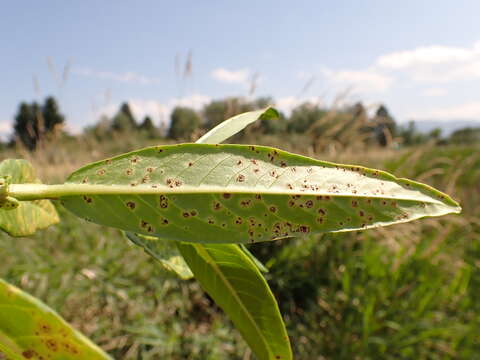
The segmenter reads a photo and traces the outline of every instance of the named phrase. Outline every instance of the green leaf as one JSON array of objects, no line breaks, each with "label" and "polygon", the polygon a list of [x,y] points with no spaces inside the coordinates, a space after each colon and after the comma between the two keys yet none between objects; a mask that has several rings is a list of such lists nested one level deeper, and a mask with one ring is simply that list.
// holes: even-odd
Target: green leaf
[{"label": "green leaf", "polygon": [[82,359],[110,359],[110,357],[94,344],[64,321],[60,316],[37,299],[23,292],[17,288],[0,279],[0,307],[2,314],[0,318],[0,351],[12,359],[44,359],[59,360]]},{"label": "green leaf", "polygon": [[292,359],[292,355],[288,338],[282,319],[275,300],[267,283],[253,262],[235,245],[196,244],[178,243],[178,248],[197,279],[205,290],[213,297],[215,301],[229,316],[246,341],[260,360]]},{"label": "green leaf", "polygon": [[274,108],[268,107],[265,109],[243,113],[224,121],[201,137],[196,143],[205,143],[214,144],[223,142],[226,139],[236,134],[250,124],[260,119],[271,119],[279,117],[279,113]]},{"label": "green leaf", "polygon": [[158,261],[164,269],[176,275],[182,279],[185,280],[192,278],[193,274],[183,258],[180,254],[176,245],[176,242],[164,239],[132,233],[133,232],[126,232],[126,237],[136,245],[144,249],[144,251]]},{"label": "green leaf", "polygon": [[[14,199],[10,198],[0,191],[0,228],[12,236],[27,236],[33,234],[36,230],[45,228],[58,222],[59,220],[56,210],[49,200],[37,200],[33,201],[16,203]],[[20,184],[27,183],[41,183],[36,177],[34,170],[30,163],[24,160],[11,159],[0,162],[0,177],[3,177],[5,182],[3,190],[8,191],[8,183]],[[12,209],[5,209],[12,205]]]},{"label": "green leaf", "polygon": [[428,186],[405,179],[399,179],[385,172],[356,166],[333,164],[263,146],[186,144],[150,147],[91,164],[73,173],[67,180],[62,199],[67,208],[78,215],[96,223],[142,234],[186,242],[235,243],[251,243],[317,233],[360,230],[409,221],[427,216],[438,216],[461,211],[459,205],[446,195]]}]

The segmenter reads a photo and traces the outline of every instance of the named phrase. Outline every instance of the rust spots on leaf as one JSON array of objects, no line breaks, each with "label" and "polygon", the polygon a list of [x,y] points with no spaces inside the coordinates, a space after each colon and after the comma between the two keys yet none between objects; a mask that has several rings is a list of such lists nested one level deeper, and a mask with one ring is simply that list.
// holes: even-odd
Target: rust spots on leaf
[{"label": "rust spots on leaf", "polygon": [[247,199],[245,200],[241,200],[240,205],[241,206],[245,208],[245,207],[249,207],[251,204],[251,200]]},{"label": "rust spots on leaf", "polygon": [[33,357],[38,355],[39,354],[35,351],[31,349],[28,349],[22,352],[22,356],[27,359],[29,359],[33,358]]},{"label": "rust spots on leaf", "polygon": [[131,158],[130,161],[132,164],[137,164],[140,160],[140,158],[136,156],[135,156]]},{"label": "rust spots on leaf", "polygon": [[168,208],[168,198],[164,195],[160,195],[160,200],[159,205],[160,203],[160,208],[164,208],[162,209]]},{"label": "rust spots on leaf", "polygon": [[244,182],[245,180],[245,176],[243,174],[239,174],[238,176],[237,174],[236,181],[239,182]]},{"label": "rust spots on leaf", "polygon": [[298,228],[298,232],[305,233],[309,233],[310,231],[310,227],[306,225],[300,225]]}]

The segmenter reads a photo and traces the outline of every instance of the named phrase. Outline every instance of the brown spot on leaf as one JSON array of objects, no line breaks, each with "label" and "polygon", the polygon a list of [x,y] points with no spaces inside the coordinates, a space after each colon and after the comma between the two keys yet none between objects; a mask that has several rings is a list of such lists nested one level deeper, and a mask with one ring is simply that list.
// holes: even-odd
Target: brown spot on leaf
[{"label": "brown spot on leaf", "polygon": [[106,171],[105,169],[100,169],[95,173],[100,176],[101,176],[105,175]]},{"label": "brown spot on leaf", "polygon": [[239,174],[236,179],[237,182],[244,182],[245,180],[245,176],[243,174]]},{"label": "brown spot on leaf", "polygon": [[136,206],[136,203],[132,201],[128,201],[126,204],[126,205],[129,209],[134,210]]},{"label": "brown spot on leaf", "polygon": [[224,199],[230,199],[231,198],[231,194],[229,193],[225,193],[222,195]]}]

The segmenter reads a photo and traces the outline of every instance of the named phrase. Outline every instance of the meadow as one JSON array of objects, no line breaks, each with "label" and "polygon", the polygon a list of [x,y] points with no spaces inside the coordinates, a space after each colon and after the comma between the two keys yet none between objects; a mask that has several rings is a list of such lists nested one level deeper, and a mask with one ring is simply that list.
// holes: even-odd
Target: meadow
[{"label": "meadow", "polygon": [[[401,149],[343,147],[338,150],[313,146],[293,134],[288,140],[270,136],[249,135],[248,142],[278,147],[324,160],[363,165],[383,169],[400,176],[427,183],[449,194],[463,206],[462,214],[421,220],[410,223],[360,232],[328,235],[253,245],[249,249],[270,268],[266,276],[280,305],[297,359],[480,359],[480,305],[475,301],[480,289],[480,222],[478,216],[480,212],[480,146],[440,145],[429,144]],[[27,238],[13,238],[0,233],[0,277],[41,299],[114,357],[120,359],[254,359],[247,346],[223,313],[201,289],[195,280],[181,281],[165,272],[147,255],[129,243],[118,230],[101,227],[81,220],[58,207],[62,222]],[[32,162],[42,180],[48,183],[60,182],[73,170],[88,162],[145,146],[164,142],[137,135],[114,134],[107,142],[85,137],[65,139],[45,144],[32,154],[20,148],[0,152],[0,159],[22,157]]]}]

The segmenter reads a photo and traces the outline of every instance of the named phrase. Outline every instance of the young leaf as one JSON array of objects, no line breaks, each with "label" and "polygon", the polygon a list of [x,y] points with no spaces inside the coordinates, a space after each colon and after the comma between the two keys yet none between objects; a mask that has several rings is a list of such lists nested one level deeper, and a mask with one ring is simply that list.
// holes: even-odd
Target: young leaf
[{"label": "young leaf", "polygon": [[3,353],[12,359],[50,359],[54,360],[87,359],[112,359],[89,340],[66,323],[60,316],[37,299],[23,292],[17,288],[0,279],[0,306],[2,313],[0,320],[0,354]]},{"label": "young leaf", "polygon": [[33,234],[36,230],[45,228],[58,222],[59,220],[56,210],[49,200],[40,200],[25,202],[17,202],[5,193],[8,189],[9,183],[19,184],[28,183],[41,183],[36,177],[33,168],[26,160],[11,159],[0,162],[0,202],[0,228],[12,236],[27,236]]},{"label": "young leaf", "polygon": [[215,301],[229,316],[259,360],[288,360],[292,358],[290,345],[282,318],[275,300],[267,283],[254,264],[236,245],[196,244],[178,243],[178,248],[197,279],[205,290],[213,297]]},{"label": "young leaf", "polygon": [[[404,222],[428,216],[438,216],[461,211],[459,205],[446,195],[426,185],[395,177],[383,171],[354,166],[329,163],[262,146],[181,144],[180,145],[151,147],[88,165],[72,174],[61,188],[62,199],[65,207],[80,216],[97,223],[147,235],[185,242],[234,243],[249,243],[317,233],[358,230]],[[10,195],[20,200],[28,197],[28,185],[11,185]],[[46,186],[42,192],[43,196],[57,192],[55,186]]]},{"label": "young leaf", "polygon": [[279,117],[279,113],[274,108],[268,107],[267,108],[260,110],[243,113],[224,121],[201,137],[196,143],[204,143],[215,144],[223,142],[226,139],[236,134],[250,124],[260,119],[271,119]]},{"label": "young leaf", "polygon": [[193,274],[183,258],[180,254],[174,241],[148,236],[137,234],[130,232],[125,232],[126,237],[136,245],[144,249],[144,251],[158,261],[165,270],[175,274],[182,279],[185,280],[192,278]]}]

